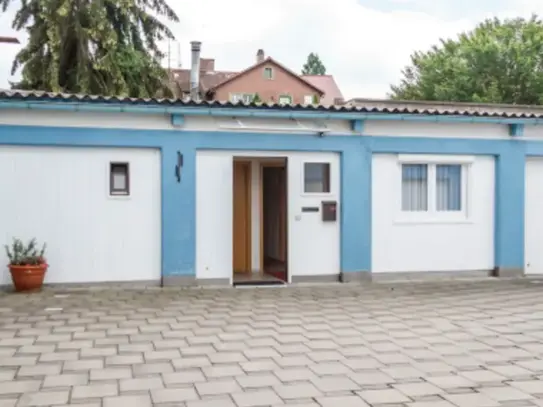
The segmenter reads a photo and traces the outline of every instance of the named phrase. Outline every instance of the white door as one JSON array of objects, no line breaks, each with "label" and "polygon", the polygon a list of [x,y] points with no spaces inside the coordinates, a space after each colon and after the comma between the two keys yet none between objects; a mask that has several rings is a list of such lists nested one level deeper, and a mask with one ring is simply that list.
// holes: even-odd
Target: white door
[{"label": "white door", "polygon": [[[327,275],[336,275],[340,273],[340,219],[341,215],[340,188],[340,159],[339,154],[333,153],[293,153],[288,155],[288,266],[289,278],[292,282],[292,277],[297,277]],[[337,202],[336,221],[322,221],[322,201]]]},{"label": "white door", "polygon": [[[14,236],[26,241],[34,237],[40,242],[47,242],[46,256],[50,267],[45,278],[45,283],[70,283],[132,281],[159,281],[161,276],[161,200],[160,151],[151,149],[122,149],[0,146],[0,184],[2,191],[0,202],[0,244],[9,244]],[[3,249],[0,253],[0,284],[10,284],[10,277],[6,267],[7,259]],[[112,183],[117,189],[112,196],[110,188]],[[123,167],[128,175],[128,180],[123,179]]]},{"label": "white door", "polygon": [[543,159],[539,158],[531,158],[526,161],[525,188],[525,274],[543,274]]}]

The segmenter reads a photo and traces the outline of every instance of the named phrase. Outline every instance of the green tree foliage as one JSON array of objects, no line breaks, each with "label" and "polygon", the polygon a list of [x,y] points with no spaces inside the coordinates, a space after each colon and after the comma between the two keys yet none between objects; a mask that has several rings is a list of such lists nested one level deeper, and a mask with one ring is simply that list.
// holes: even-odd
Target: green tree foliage
[{"label": "green tree foliage", "polygon": [[321,60],[318,54],[314,53],[310,53],[308,56],[307,61],[303,66],[302,71],[302,75],[326,75],[326,69]]},{"label": "green tree foliage", "polygon": [[391,97],[395,99],[520,104],[543,104],[543,22],[535,15],[528,20],[520,18],[502,21],[498,19],[487,20],[478,25],[473,31],[462,34],[455,40],[441,40],[440,46],[435,46],[427,52],[415,52],[411,57],[411,65],[402,71],[402,78],[399,85],[391,87]]},{"label": "green tree foliage", "polygon": [[251,102],[254,103],[262,103],[262,101],[258,93],[255,93]]},{"label": "green tree foliage", "polygon": [[159,65],[163,55],[159,49],[158,42],[167,38],[173,38],[173,34],[158,18],[165,18],[171,21],[178,21],[177,15],[163,0],[23,0],[0,0],[3,13],[13,1],[20,6],[11,25],[17,30],[26,30],[29,34],[28,44],[17,54],[12,67],[12,74],[22,67],[22,82],[12,85],[17,88],[61,92],[140,97],[167,96],[171,95],[167,79],[167,72]]}]

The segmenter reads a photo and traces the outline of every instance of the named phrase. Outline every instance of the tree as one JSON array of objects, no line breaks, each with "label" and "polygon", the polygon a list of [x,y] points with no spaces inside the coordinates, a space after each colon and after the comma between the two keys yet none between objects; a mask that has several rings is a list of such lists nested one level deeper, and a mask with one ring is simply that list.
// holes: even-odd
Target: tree
[{"label": "tree", "polygon": [[308,56],[307,61],[303,66],[302,71],[302,75],[326,75],[326,69],[321,60],[318,54],[314,53],[310,53]]},{"label": "tree", "polygon": [[[179,21],[177,16],[164,0],[104,0],[100,1],[62,0],[23,0],[11,25],[17,30],[25,29],[29,34],[28,44],[16,55],[12,68],[12,74],[22,67],[22,81],[12,86],[17,88],[61,92],[139,97],[170,96],[167,73],[160,64],[163,55],[158,46],[158,41],[174,37],[171,32],[158,18],[163,17],[171,21]],[[13,0],[0,0],[4,13]]]},{"label": "tree", "polygon": [[399,85],[391,87],[391,97],[395,99],[416,100],[432,100],[465,102],[522,104],[543,104],[543,22],[535,15],[528,20],[520,18],[501,21],[497,19],[486,20],[478,25],[473,31],[461,34],[456,40],[440,40],[440,45],[432,47],[428,52],[415,52],[411,57],[411,65],[402,70],[402,78]]}]

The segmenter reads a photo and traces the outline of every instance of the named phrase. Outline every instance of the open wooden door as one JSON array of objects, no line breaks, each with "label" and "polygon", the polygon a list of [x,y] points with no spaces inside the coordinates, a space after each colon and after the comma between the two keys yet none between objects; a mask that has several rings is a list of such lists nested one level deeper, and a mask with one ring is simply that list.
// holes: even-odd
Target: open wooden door
[{"label": "open wooden door", "polygon": [[242,272],[251,272],[251,163],[234,161],[233,166],[233,269],[235,273]]}]

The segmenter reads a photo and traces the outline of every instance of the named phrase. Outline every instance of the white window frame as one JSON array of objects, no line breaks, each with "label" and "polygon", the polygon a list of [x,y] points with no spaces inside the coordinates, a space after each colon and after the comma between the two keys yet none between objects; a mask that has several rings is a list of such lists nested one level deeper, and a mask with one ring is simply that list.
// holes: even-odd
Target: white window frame
[{"label": "white window frame", "polygon": [[[476,158],[469,156],[464,156],[442,155],[438,156],[430,155],[398,155],[398,172],[396,189],[397,193],[397,208],[398,214],[396,223],[470,223],[470,201],[473,194],[470,188],[471,167]],[[405,164],[413,164],[428,165],[428,211],[402,211],[402,166]],[[438,165],[461,165],[461,211],[438,211],[437,206],[436,183],[437,185],[436,170]]]},{"label": "white window frame", "polygon": [[[278,104],[283,105],[291,105],[293,102],[293,98],[291,95],[287,94],[280,94],[278,98]],[[289,98],[289,101],[287,102],[286,103],[281,101],[282,98]]]},{"label": "white window frame", "polygon": [[312,105],[314,100],[314,95],[304,95],[304,104],[307,105]]},{"label": "white window frame", "polygon": [[[230,93],[229,96],[229,101],[232,103],[237,103],[241,101],[246,104],[247,104],[251,103],[255,95],[251,93],[241,93],[234,92],[236,93]],[[236,99],[235,101],[232,99]]]},{"label": "white window frame", "polygon": [[[263,71],[263,75],[264,79],[269,80],[273,80],[274,76],[274,72],[272,67],[264,67]],[[266,73],[269,69],[270,75],[270,77],[267,77]]]}]

